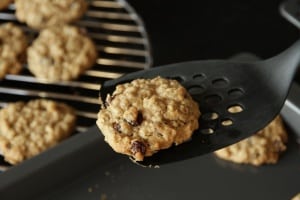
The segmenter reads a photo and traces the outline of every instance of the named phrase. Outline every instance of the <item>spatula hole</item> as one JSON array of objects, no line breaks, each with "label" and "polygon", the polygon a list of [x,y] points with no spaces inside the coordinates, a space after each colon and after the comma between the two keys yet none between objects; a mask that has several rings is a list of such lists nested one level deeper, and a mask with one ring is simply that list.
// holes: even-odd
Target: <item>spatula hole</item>
[{"label": "spatula hole", "polygon": [[218,113],[214,112],[210,113],[205,113],[202,115],[202,119],[207,120],[205,121],[215,120],[219,118],[219,117]]},{"label": "spatula hole", "polygon": [[194,94],[202,94],[205,90],[205,88],[201,86],[190,86],[192,87],[188,88],[188,92],[193,95]]},{"label": "spatula hole", "polygon": [[214,130],[211,128],[205,128],[207,129],[202,129],[200,132],[203,134],[209,135],[214,133]]},{"label": "spatula hole", "polygon": [[182,78],[179,76],[175,76],[173,77],[165,77],[165,78],[178,81],[180,83],[184,81],[183,78]]},{"label": "spatula hole", "polygon": [[221,124],[224,126],[229,126],[233,125],[233,121],[230,119],[224,119],[226,120],[222,120]]},{"label": "spatula hole", "polygon": [[213,86],[216,88],[224,88],[228,86],[229,82],[229,81],[224,78],[216,78],[218,79],[214,79],[212,82]]},{"label": "spatula hole", "polygon": [[213,95],[208,95],[203,98],[205,98],[205,102],[208,104],[214,105],[220,103],[222,101],[222,97],[220,95],[216,94],[211,94]]},{"label": "spatula hole", "polygon": [[232,89],[228,91],[228,95],[232,98],[238,98],[244,95],[244,91],[242,89],[238,88],[233,88],[235,89]]},{"label": "spatula hole", "polygon": [[193,79],[198,81],[202,81],[205,80],[206,76],[203,74],[197,74],[193,76]]},{"label": "spatula hole", "polygon": [[233,105],[227,108],[227,111],[230,113],[238,113],[243,112],[244,109],[243,108],[241,105],[235,104],[237,105]]}]

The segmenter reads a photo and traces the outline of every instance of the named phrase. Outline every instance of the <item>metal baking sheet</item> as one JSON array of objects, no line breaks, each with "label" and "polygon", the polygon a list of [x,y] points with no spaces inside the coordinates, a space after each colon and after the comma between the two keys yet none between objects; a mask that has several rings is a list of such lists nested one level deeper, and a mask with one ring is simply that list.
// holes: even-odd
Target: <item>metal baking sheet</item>
[{"label": "metal baking sheet", "polygon": [[282,16],[287,20],[298,28],[300,28],[300,9],[299,11],[300,5],[300,1],[298,0],[286,0],[282,2],[279,8],[279,10]]},{"label": "metal baking sheet", "polygon": [[[292,121],[286,124],[289,131],[288,150],[282,156],[277,164],[258,167],[236,164],[216,158],[212,153],[193,159],[181,162],[169,164],[156,169],[143,168],[133,163],[125,156],[114,153],[104,141],[97,127],[93,127],[83,134],[78,135],[48,151],[11,169],[4,173],[0,174],[0,199],[39,199],[43,200],[88,199],[94,200],[127,199],[133,200],[148,199],[249,199],[271,199],[275,200],[290,199],[300,191],[299,183],[300,177],[300,148],[296,138],[299,130],[294,129]],[[288,100],[291,103],[286,103],[282,113],[285,119],[293,118],[300,107],[300,98],[295,98],[300,92],[300,87],[295,83],[290,92]],[[239,59],[257,59],[247,54],[240,54]]]}]

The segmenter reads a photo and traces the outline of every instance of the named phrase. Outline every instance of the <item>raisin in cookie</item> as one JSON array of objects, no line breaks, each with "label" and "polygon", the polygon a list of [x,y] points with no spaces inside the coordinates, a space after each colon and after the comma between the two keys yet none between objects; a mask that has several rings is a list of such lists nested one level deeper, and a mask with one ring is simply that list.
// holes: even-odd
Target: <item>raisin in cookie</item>
[{"label": "raisin in cookie", "polygon": [[96,48],[91,39],[82,33],[82,31],[77,27],[66,25],[63,26],[53,27],[42,30],[38,37],[28,49],[28,66],[30,71],[38,78],[48,80],[49,82],[64,81],[75,79],[87,69],[93,66],[97,58],[97,53]]},{"label": "raisin in cookie", "polygon": [[13,0],[1,0],[0,3],[0,10],[7,8],[10,3],[12,3]]},{"label": "raisin in cookie", "polygon": [[257,166],[264,164],[275,164],[278,160],[281,153],[286,150],[286,145],[288,138],[288,136],[283,124],[282,119],[278,115],[270,124],[260,131],[254,135],[239,142],[228,147],[226,147],[215,152],[218,157],[223,159],[238,163],[251,164]]},{"label": "raisin in cookie", "polygon": [[21,59],[24,55],[27,47],[27,40],[25,35],[21,29],[17,26],[11,23],[5,23],[0,25],[0,79],[4,78],[6,74],[16,74],[20,72],[22,68]]},{"label": "raisin in cookie", "polygon": [[69,23],[74,21],[80,18],[85,12],[87,8],[87,4],[86,0],[15,0],[16,10],[16,16],[19,21],[24,22],[29,26],[36,29],[42,29],[47,27],[59,25]]},{"label": "raisin in cookie", "polygon": [[21,162],[24,160],[34,156],[47,149],[53,146],[70,135],[74,131],[76,116],[73,108],[63,103],[59,103],[54,101],[42,99],[28,101],[27,103],[23,102],[10,103],[7,106],[0,110],[0,151],[6,161],[12,164],[16,164]]},{"label": "raisin in cookie", "polygon": [[200,113],[197,103],[192,98],[183,86],[182,86],[175,80],[171,80],[158,77],[152,79],[136,79],[129,83],[118,85],[112,95],[107,96],[105,104],[98,114],[97,124],[105,137],[106,142],[117,152],[131,156],[137,161],[142,161],[145,156],[150,156],[162,149],[168,148],[173,144],[177,145],[190,139],[193,133],[198,127],[198,120]]}]

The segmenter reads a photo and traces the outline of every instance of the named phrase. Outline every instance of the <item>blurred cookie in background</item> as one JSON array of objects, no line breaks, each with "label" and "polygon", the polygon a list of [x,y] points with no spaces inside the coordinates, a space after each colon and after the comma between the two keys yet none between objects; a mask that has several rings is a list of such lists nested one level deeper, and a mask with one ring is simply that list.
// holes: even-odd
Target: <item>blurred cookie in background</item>
[{"label": "blurred cookie in background", "polygon": [[92,40],[77,27],[68,25],[63,25],[44,29],[40,32],[39,36],[35,39],[30,47],[29,47],[27,52],[28,56],[27,58],[29,70],[38,78],[51,82],[64,81],[72,80],[78,78],[86,70],[92,67],[96,61],[98,55],[96,48]]},{"label": "blurred cookie in background", "polygon": [[81,18],[86,11],[88,6],[86,0],[26,0],[15,0],[16,12],[16,16],[18,20],[25,23],[29,26],[35,29],[42,29],[47,27],[59,25],[73,22]]},{"label": "blurred cookie in background", "polygon": [[256,166],[264,164],[275,164],[278,162],[280,155],[287,149],[286,144],[288,140],[288,135],[285,129],[284,125],[280,116],[277,116],[272,122],[263,129],[258,132],[254,135],[239,142],[214,152],[215,155],[219,158],[237,163],[246,164],[250,164]]},{"label": "blurred cookie in background", "polygon": [[0,152],[1,154],[7,162],[14,165],[19,163],[38,154],[55,145],[72,134],[75,128],[76,118],[75,112],[73,108],[65,104],[51,100],[41,99],[36,99],[26,102],[20,102],[10,103],[5,107],[0,110]]},{"label": "blurred cookie in background", "polygon": [[27,44],[27,40],[26,36],[20,27],[17,26],[12,23],[4,23],[0,25],[0,79],[4,78],[6,74],[16,74],[20,72],[22,68],[22,57],[24,57],[26,52]]}]

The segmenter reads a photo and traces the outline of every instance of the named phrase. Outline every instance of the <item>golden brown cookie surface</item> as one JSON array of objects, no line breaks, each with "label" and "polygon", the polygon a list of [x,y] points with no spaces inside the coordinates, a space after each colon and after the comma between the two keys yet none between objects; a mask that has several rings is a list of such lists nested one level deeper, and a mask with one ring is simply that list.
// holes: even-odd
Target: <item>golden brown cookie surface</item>
[{"label": "golden brown cookie surface", "polygon": [[116,152],[132,156],[135,160],[140,161],[146,156],[150,156],[160,150],[168,148],[173,144],[177,145],[186,141],[190,138],[194,130],[198,129],[198,120],[200,113],[198,105],[191,97],[184,87],[183,87],[176,81],[157,77],[153,79],[138,79],[126,84],[118,85],[112,95],[108,95],[106,100],[105,107],[100,110],[98,117],[97,124],[105,137],[105,139]]},{"label": "golden brown cookie surface", "polygon": [[27,45],[27,40],[25,35],[21,29],[17,26],[11,23],[5,23],[0,25],[0,79],[4,78],[6,74],[16,74],[20,72],[22,68],[21,59],[22,56],[24,56]]},{"label": "golden brown cookie surface", "polygon": [[9,4],[13,2],[13,0],[1,0],[0,3],[0,10],[7,8]]},{"label": "golden brown cookie surface", "polygon": [[16,10],[16,15],[18,20],[25,23],[29,26],[36,29],[40,29],[52,26],[55,26],[72,22],[80,18],[85,12],[87,8],[87,4],[86,0],[15,0]]},{"label": "golden brown cookie surface", "polygon": [[282,119],[278,115],[269,125],[254,135],[228,147],[219,150],[214,153],[219,157],[223,159],[238,163],[251,164],[257,166],[264,164],[275,164],[278,160],[281,153],[286,150],[286,145],[288,138],[288,136],[283,124]]},{"label": "golden brown cookie surface", "polygon": [[76,117],[74,109],[64,104],[49,100],[41,99],[28,101],[27,103],[23,102],[10,103],[4,108],[0,110],[0,151],[6,161],[12,164],[16,164],[21,162],[26,159],[30,158],[51,147],[67,137],[74,131]]},{"label": "golden brown cookie surface", "polygon": [[30,71],[38,78],[44,79],[50,82],[62,81],[66,81],[75,79],[94,64],[97,58],[97,53],[95,45],[90,38],[83,34],[81,30],[74,26],[64,25],[45,29],[41,31],[38,37],[28,49],[28,66]]}]

